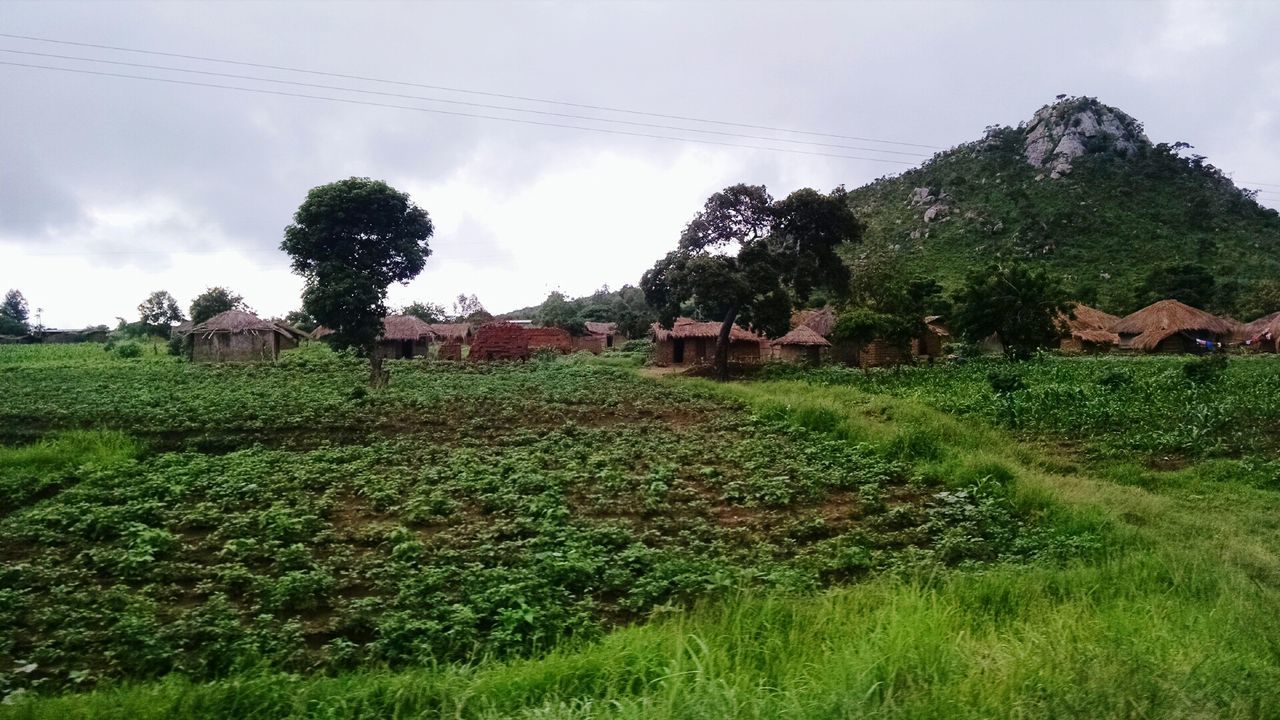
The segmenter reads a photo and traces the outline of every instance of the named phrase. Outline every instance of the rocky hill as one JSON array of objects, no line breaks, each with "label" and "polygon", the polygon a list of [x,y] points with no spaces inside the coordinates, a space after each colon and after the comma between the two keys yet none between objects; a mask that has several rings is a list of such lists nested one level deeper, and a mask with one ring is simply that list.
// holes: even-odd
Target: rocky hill
[{"label": "rocky hill", "polygon": [[1184,143],[1151,143],[1138,120],[1093,98],[1064,98],[1037,111],[1030,120],[1016,127],[989,127],[982,138],[938,154],[918,168],[868,184],[851,192],[851,201],[866,226],[865,241],[848,259],[891,256],[951,287],[971,269],[998,258],[1030,258],[1054,266],[1078,297],[1115,312],[1125,312],[1141,301],[1140,284],[1154,269],[1173,262],[1199,262],[1216,274],[1222,294],[1219,310],[1228,311],[1261,280],[1280,278],[1280,214],[1259,205],[1251,192],[1238,187]]}]

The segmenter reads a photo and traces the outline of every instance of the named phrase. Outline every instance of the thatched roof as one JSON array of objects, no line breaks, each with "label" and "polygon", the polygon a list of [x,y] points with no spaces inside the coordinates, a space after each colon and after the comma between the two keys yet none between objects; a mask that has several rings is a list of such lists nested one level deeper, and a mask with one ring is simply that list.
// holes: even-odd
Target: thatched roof
[{"label": "thatched roof", "polygon": [[806,326],[802,325],[792,330],[785,335],[774,342],[773,345],[787,346],[816,346],[825,347],[830,346],[830,343],[816,331]]},{"label": "thatched roof", "polygon": [[270,321],[284,334],[296,340],[309,339],[314,338],[311,334],[281,320],[274,320]]},{"label": "thatched roof", "polygon": [[[651,332],[656,341],[663,341],[669,339],[709,338],[719,338],[722,322],[701,322],[682,317],[676,319],[672,328],[668,331],[655,322],[651,327]],[[761,341],[763,338],[735,324],[731,330],[730,341]]]},{"label": "thatched roof", "polygon": [[589,321],[584,323],[587,333],[595,335],[609,335],[617,332],[615,323],[603,322],[593,322]]},{"label": "thatched roof", "polygon": [[1117,322],[1111,329],[1118,334],[1136,336],[1130,345],[1136,350],[1152,350],[1165,339],[1179,332],[1202,332],[1220,336],[1230,335],[1234,329],[1231,323],[1223,319],[1175,300],[1162,300],[1129,315]]},{"label": "thatched roof", "polygon": [[1249,338],[1253,338],[1268,328],[1273,327],[1280,321],[1280,312],[1275,312],[1244,324],[1242,328],[1244,335]]},{"label": "thatched roof", "polygon": [[1244,326],[1246,342],[1253,343],[1266,339],[1280,338],[1280,311],[1250,322]]},{"label": "thatched roof", "polygon": [[461,342],[466,340],[470,335],[472,331],[471,325],[464,323],[434,323],[429,325],[430,330],[439,338],[444,341],[450,341]]},{"label": "thatched roof", "polygon": [[943,316],[937,315],[931,315],[924,318],[926,330],[937,336],[944,337],[950,337],[950,332],[943,322]]},{"label": "thatched roof", "polygon": [[257,333],[261,332],[284,333],[270,322],[264,320],[251,313],[239,310],[229,310],[218,314],[193,327],[191,333],[206,334],[221,332],[235,333],[244,332]]},{"label": "thatched roof", "polygon": [[1077,302],[1073,307],[1074,318],[1067,318],[1066,321],[1070,329],[1083,331],[1092,330],[1110,330],[1119,322],[1121,318],[1089,306]]},{"label": "thatched roof", "polygon": [[184,320],[171,328],[171,335],[181,337],[187,335],[192,331],[194,324],[189,320]]},{"label": "thatched roof", "polygon": [[1119,322],[1120,318],[1092,307],[1077,302],[1073,307],[1073,318],[1065,315],[1061,316],[1060,320],[1067,330],[1070,336],[1082,341],[1097,344],[1119,344],[1121,337],[1111,329]]},{"label": "thatched roof", "polygon": [[415,316],[409,315],[389,315],[383,319],[383,329],[380,339],[396,341],[405,340],[418,340],[425,337],[430,338],[435,336],[429,325]]},{"label": "thatched roof", "polygon": [[836,322],[836,313],[832,307],[827,306],[822,308],[796,311],[792,315],[790,324],[792,328],[804,326],[813,330],[823,337],[830,337]]}]

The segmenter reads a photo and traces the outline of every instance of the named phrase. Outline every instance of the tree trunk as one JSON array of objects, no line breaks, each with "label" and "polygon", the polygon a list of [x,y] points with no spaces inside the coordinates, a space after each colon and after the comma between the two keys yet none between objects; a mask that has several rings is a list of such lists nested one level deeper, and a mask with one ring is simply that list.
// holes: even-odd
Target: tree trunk
[{"label": "tree trunk", "polygon": [[726,313],[717,341],[715,360],[715,379],[722,382],[728,380],[728,362],[731,333],[738,313],[737,305],[731,305]]},{"label": "tree trunk", "polygon": [[370,386],[374,388],[381,388],[387,385],[389,378],[389,373],[383,369],[383,359],[375,350],[370,356],[370,366],[371,370],[370,379]]}]

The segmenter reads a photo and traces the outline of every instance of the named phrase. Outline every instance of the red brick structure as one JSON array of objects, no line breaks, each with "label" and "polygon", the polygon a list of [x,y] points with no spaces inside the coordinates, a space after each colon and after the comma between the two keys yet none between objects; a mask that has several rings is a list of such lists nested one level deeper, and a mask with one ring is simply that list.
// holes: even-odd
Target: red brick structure
[{"label": "red brick structure", "polygon": [[549,327],[523,328],[527,339],[527,346],[530,351],[534,351],[542,349],[548,349],[563,354],[571,353],[574,348],[573,339],[567,331],[561,328]]},{"label": "red brick structure", "polygon": [[474,330],[468,356],[468,361],[517,360],[524,360],[530,357],[529,331],[524,328],[507,322],[494,322],[482,326]]},{"label": "red brick structure", "polygon": [[438,346],[438,350],[437,359],[445,361],[462,361],[462,343],[449,341],[443,343]]}]

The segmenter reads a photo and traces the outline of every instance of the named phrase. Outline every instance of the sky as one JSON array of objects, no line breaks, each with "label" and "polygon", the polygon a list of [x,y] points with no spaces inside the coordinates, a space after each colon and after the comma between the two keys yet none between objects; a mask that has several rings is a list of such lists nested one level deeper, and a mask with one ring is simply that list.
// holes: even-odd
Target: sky
[{"label": "sky", "polygon": [[1140,119],[1153,142],[1185,141],[1272,207],[1280,206],[1280,43],[1280,2],[746,2],[112,3],[7,0],[0,10],[0,64],[0,79],[0,291],[18,287],[50,328],[136,320],[138,304],[153,290],[168,289],[184,307],[207,286],[229,286],[263,316],[281,315],[300,306],[301,283],[278,246],[293,213],[312,187],[352,176],[380,178],[408,194],[436,223],[426,270],[406,286],[391,287],[390,305],[426,300],[447,305],[460,293],[474,294],[494,313],[535,304],[555,289],[574,296],[633,283],[675,244],[681,230],[710,194],[735,183],[765,184],[776,197],[802,187],[853,187],[908,168],[936,150],[977,139],[988,124],[1017,125],[1060,93],[1094,96]]}]

